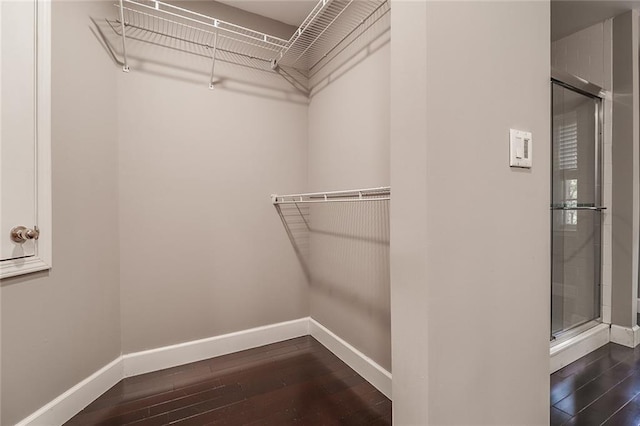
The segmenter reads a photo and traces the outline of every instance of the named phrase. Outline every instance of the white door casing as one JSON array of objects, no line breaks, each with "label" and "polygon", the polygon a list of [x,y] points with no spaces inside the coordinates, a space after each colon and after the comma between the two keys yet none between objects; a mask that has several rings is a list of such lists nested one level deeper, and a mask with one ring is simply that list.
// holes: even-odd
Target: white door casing
[{"label": "white door casing", "polygon": [[2,1],[0,5],[0,18],[2,68],[0,72],[0,139],[1,143],[0,168],[0,189],[2,209],[0,220],[3,233],[0,242],[0,261],[35,255],[35,240],[30,240],[20,244],[14,242],[4,234],[13,227],[20,224],[30,227],[36,222],[35,201],[32,190],[35,186],[36,172],[35,150],[36,132],[35,70],[36,40],[36,10],[35,3],[24,1]]},{"label": "white door casing", "polygon": [[[51,87],[50,22],[51,6],[50,1],[31,0],[15,1],[0,1],[0,44],[2,48],[0,56],[0,279],[51,268],[51,218],[50,97]],[[36,241],[30,240],[20,244],[13,242],[10,233],[12,228],[20,225],[30,228],[37,226],[40,231],[40,238]]]}]

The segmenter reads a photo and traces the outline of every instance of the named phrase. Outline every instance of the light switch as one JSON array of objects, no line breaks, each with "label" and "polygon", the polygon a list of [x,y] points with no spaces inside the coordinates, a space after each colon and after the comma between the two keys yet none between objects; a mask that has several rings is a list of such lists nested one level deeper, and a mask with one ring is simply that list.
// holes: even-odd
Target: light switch
[{"label": "light switch", "polygon": [[528,168],[532,168],[532,133],[514,129],[510,129],[510,167]]}]

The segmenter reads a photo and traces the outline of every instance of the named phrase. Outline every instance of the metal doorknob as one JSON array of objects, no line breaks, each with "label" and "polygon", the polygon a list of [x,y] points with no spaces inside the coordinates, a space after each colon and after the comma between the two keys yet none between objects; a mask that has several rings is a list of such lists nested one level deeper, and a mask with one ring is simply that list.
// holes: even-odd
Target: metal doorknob
[{"label": "metal doorknob", "polygon": [[32,229],[21,226],[16,226],[11,231],[11,239],[15,242],[21,244],[29,240],[37,240],[39,237],[39,230],[37,226]]}]

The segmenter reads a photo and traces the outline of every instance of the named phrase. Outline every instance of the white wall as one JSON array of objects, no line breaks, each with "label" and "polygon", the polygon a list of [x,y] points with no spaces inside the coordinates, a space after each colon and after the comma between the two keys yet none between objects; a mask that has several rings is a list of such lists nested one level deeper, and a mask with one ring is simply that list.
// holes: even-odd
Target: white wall
[{"label": "white wall", "polygon": [[[387,370],[391,369],[389,241],[389,201],[365,203],[338,203],[312,206],[310,210],[311,229],[310,238],[311,271],[310,308],[311,316],[367,355]],[[390,52],[388,32],[378,37],[357,63],[351,63],[350,69],[334,79],[313,97],[309,109],[309,150],[308,159],[310,191],[326,191],[389,186],[389,70]]]},{"label": "white wall", "polygon": [[[391,288],[394,414],[394,424],[444,424],[543,425],[549,422],[549,233],[549,48],[549,2],[397,2],[392,5],[391,132],[391,182],[395,190],[391,214]],[[512,171],[508,165],[509,127],[533,132],[533,169]]]},{"label": "white wall", "polygon": [[111,14],[113,6],[108,2],[59,2],[52,3],[52,146],[53,230],[41,230],[53,233],[53,267],[51,271],[3,280],[1,288],[2,360],[2,425],[13,425],[120,355],[120,320],[117,169],[116,71],[91,31],[89,18]]}]

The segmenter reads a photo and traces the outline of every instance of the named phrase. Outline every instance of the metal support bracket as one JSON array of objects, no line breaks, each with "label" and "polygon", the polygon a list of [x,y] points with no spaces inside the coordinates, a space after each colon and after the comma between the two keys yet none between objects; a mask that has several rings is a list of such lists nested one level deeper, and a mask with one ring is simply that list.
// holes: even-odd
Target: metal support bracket
[{"label": "metal support bracket", "polygon": [[[218,38],[218,30],[216,30],[214,34],[213,52],[212,55],[212,65],[209,84],[209,89],[213,90],[215,88],[214,83],[214,74],[216,59],[217,46]],[[214,21],[214,27],[218,27],[219,24],[217,20]]]},{"label": "metal support bracket", "polygon": [[119,0],[120,10],[120,16],[122,36],[123,58],[124,65],[123,66],[123,72],[129,72],[130,70],[128,63],[126,49],[126,37],[125,30],[124,9],[123,0]]}]

